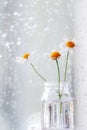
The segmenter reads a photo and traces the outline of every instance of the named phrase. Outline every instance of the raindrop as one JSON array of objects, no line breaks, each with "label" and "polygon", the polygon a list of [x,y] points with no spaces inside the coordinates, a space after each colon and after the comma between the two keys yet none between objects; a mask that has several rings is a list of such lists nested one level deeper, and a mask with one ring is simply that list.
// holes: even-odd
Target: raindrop
[{"label": "raindrop", "polygon": [[8,3],[8,1],[4,1],[3,5],[4,4],[5,7]]},{"label": "raindrop", "polygon": [[7,100],[6,105],[9,105],[9,102]]},{"label": "raindrop", "polygon": [[70,28],[67,26],[64,28],[67,30]]},{"label": "raindrop", "polygon": [[50,18],[48,21],[48,23],[51,23],[53,20],[53,18]]},{"label": "raindrop", "polygon": [[5,33],[0,36],[3,38],[4,38],[8,35]]},{"label": "raindrop", "polygon": [[29,16],[29,20],[33,20],[33,19],[32,15],[30,18]]},{"label": "raindrop", "polygon": [[44,31],[48,31],[49,29],[50,28],[46,27],[42,30]]},{"label": "raindrop", "polygon": [[13,31],[14,27],[14,25],[11,25],[10,30],[11,31]]},{"label": "raindrop", "polygon": [[28,26],[28,23],[26,23],[25,22],[24,27]]},{"label": "raindrop", "polygon": [[8,41],[5,45],[5,47],[9,48],[10,46],[9,42]]},{"label": "raindrop", "polygon": [[1,54],[0,56],[0,60],[2,58]]},{"label": "raindrop", "polygon": [[18,12],[14,12],[13,15],[16,16],[18,15]]},{"label": "raindrop", "polygon": [[23,8],[23,4],[19,4],[20,9],[22,6]]},{"label": "raindrop", "polygon": [[21,41],[19,41],[15,44],[20,45],[21,43]]}]

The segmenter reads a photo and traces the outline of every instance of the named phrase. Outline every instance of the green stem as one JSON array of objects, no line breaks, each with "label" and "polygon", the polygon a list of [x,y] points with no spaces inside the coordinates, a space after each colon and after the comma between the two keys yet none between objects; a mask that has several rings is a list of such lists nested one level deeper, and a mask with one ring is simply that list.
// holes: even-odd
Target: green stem
[{"label": "green stem", "polygon": [[[58,60],[56,59],[57,68],[58,72],[58,80],[59,88],[58,92],[59,100],[61,100],[62,93],[61,95],[60,90],[60,69]],[[60,115],[62,112],[62,103],[60,101]]]},{"label": "green stem", "polygon": [[60,102],[60,115],[62,112],[62,102]]},{"label": "green stem", "polygon": [[39,73],[36,69],[32,63],[30,63],[30,64],[39,77],[46,82],[48,81],[40,74]]},{"label": "green stem", "polygon": [[60,92],[60,70],[58,60],[56,59],[57,68],[58,74],[58,79],[59,91],[58,89],[59,99],[61,95]]},{"label": "green stem", "polygon": [[68,64],[69,52],[68,50],[66,60],[65,72],[64,75],[64,83],[66,81],[66,77]]}]

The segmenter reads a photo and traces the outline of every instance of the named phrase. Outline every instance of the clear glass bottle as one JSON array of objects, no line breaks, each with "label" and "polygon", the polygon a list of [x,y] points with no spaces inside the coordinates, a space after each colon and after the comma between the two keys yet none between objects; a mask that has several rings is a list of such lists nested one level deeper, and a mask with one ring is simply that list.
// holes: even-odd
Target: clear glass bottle
[{"label": "clear glass bottle", "polygon": [[45,83],[45,90],[42,97],[41,102],[41,126],[42,130],[65,130],[63,129],[68,130],[66,129],[72,130],[73,128],[73,98],[71,96],[69,89],[69,84],[67,83],[60,83],[60,93],[62,94],[61,99],[59,99],[58,94],[58,84],[53,82],[47,82],[49,83]]}]

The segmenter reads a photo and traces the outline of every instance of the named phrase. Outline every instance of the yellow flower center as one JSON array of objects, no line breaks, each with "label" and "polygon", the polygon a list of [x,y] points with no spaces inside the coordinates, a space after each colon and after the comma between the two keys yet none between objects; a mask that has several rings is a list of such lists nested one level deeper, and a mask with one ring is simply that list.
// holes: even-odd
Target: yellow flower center
[{"label": "yellow flower center", "polygon": [[27,58],[31,55],[29,53],[25,53],[22,57],[25,59],[29,59]]},{"label": "yellow flower center", "polygon": [[61,56],[61,54],[59,52],[55,51],[54,51],[50,54],[50,58],[54,60],[55,60]]},{"label": "yellow flower center", "polygon": [[68,41],[67,43],[66,41],[66,46],[70,48],[71,48],[75,47],[75,43],[72,41]]}]

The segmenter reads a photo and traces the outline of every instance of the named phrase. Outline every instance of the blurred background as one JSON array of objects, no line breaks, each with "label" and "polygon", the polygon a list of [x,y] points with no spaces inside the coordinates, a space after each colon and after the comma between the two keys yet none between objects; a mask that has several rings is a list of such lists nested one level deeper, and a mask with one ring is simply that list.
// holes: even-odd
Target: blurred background
[{"label": "blurred background", "polygon": [[[44,83],[35,73],[29,63],[30,62],[25,62],[20,58],[24,53],[28,52],[32,55],[28,58],[35,66],[40,73],[49,81],[57,81],[57,75],[56,64],[49,58],[49,54],[50,54],[52,50],[57,50],[63,52],[65,42],[68,40],[73,40],[77,45],[74,55],[74,63],[72,59],[69,65],[71,66],[69,70],[70,72],[68,78],[72,84],[72,89],[74,90],[75,102],[75,122],[76,130],[83,130],[87,129],[87,124],[86,122],[87,118],[85,113],[87,113],[87,90],[86,86],[87,82],[87,69],[86,65],[87,61],[86,55],[87,51],[87,45],[86,41],[87,37],[87,20],[86,13],[87,1],[85,0],[82,1],[80,0],[25,0],[0,0],[0,126],[1,130],[40,130],[40,106],[41,98],[44,88]],[[62,56],[62,60],[60,64],[61,68],[61,78],[63,77],[64,67],[64,56]]]}]

